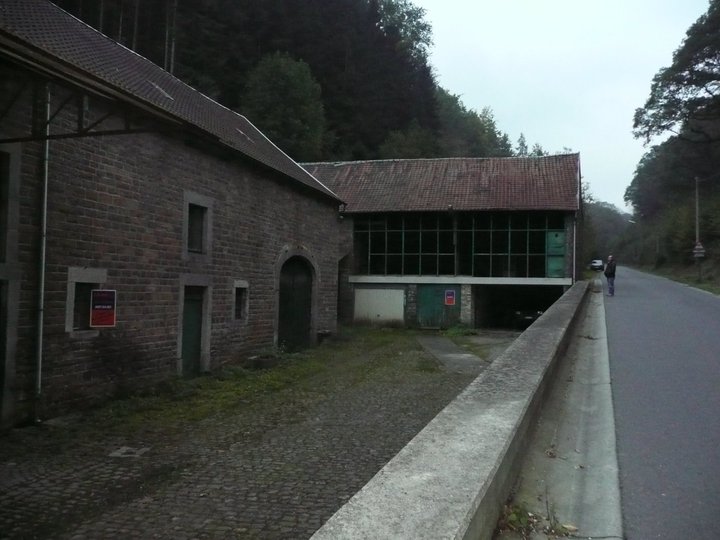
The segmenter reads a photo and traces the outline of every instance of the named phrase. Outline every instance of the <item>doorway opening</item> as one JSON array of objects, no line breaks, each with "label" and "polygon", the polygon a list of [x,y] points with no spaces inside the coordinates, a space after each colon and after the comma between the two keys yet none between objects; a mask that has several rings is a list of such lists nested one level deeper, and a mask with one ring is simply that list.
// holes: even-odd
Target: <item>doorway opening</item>
[{"label": "doorway opening", "polygon": [[313,270],[307,260],[298,256],[289,258],[283,265],[280,274],[279,301],[278,336],[278,346],[284,350],[290,351],[302,349],[311,345],[312,317],[312,294]]},{"label": "doorway opening", "polygon": [[182,364],[182,375],[189,377],[196,376],[201,372],[202,362],[203,329],[204,313],[204,303],[206,291],[206,287],[198,286],[184,286],[184,292],[182,326],[182,346],[181,350]]}]

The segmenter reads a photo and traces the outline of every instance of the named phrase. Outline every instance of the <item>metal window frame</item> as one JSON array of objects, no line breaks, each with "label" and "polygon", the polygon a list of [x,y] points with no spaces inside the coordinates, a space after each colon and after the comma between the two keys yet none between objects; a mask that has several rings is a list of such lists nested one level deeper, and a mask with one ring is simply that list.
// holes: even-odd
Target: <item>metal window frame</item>
[{"label": "metal window frame", "polygon": [[[460,255],[458,251],[458,232],[470,233],[470,275],[474,277],[491,277],[498,266],[505,266],[508,270],[512,267],[513,257],[524,257],[525,261],[518,277],[530,277],[531,269],[531,258],[543,257],[544,267],[547,261],[547,233],[562,230],[550,227],[550,215],[553,211],[542,212],[542,227],[530,220],[534,212],[493,211],[489,212],[473,212],[471,218],[471,228],[459,228],[457,212],[452,215],[452,230],[441,226],[442,212],[427,213],[434,215],[434,226],[428,227],[423,221],[423,213],[413,213],[400,216],[402,229],[390,228],[388,223],[391,213],[358,215],[355,219],[356,227],[353,234],[355,238],[362,234],[367,235],[367,251],[358,256],[365,257],[366,275],[388,275],[388,255],[401,256],[401,275],[440,276],[441,257],[453,256],[454,276],[467,275],[458,273],[460,265]],[[401,253],[390,252],[388,246],[388,236],[390,232],[401,232]],[[542,232],[544,239],[543,253],[531,252],[531,232]],[[515,253],[513,249],[512,232],[526,232],[523,251]],[[426,253],[423,246],[423,232],[434,232],[436,236],[435,250]],[[476,241],[477,232],[489,233],[489,251],[479,251]],[[435,256],[435,272],[423,272],[423,257]],[[407,252],[407,238],[410,233],[418,234],[417,251]],[[479,256],[489,257],[489,265],[487,273],[479,273],[476,258]],[[497,234],[505,235],[506,250],[495,252],[494,243]],[[452,232],[453,245],[451,250],[440,241],[442,232]],[[410,256],[418,258],[417,273],[408,274],[408,260]],[[373,235],[381,234],[384,249],[376,250],[373,246]],[[382,257],[382,273],[373,272],[376,263],[375,257]],[[481,213],[488,216],[490,222],[480,224],[478,218]],[[419,220],[417,227],[408,227],[408,219]],[[521,225],[517,226],[518,216],[522,216]],[[361,228],[357,227],[358,223],[365,226]]]}]

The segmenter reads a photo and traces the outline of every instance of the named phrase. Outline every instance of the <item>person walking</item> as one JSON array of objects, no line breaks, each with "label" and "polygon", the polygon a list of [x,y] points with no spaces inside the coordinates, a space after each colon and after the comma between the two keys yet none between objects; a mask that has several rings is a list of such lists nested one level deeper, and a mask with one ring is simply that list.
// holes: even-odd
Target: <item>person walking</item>
[{"label": "person walking", "polygon": [[614,286],[616,270],[616,263],[614,259],[613,255],[609,255],[606,266],[604,271],[604,275],[606,276],[608,288],[608,296],[614,296],[615,288]]}]

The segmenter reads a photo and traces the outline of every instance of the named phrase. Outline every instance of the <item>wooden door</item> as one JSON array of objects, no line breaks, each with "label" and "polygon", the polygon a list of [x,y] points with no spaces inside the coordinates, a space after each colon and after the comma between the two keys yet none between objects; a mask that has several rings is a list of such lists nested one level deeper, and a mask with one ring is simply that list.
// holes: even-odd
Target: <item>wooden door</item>
[{"label": "wooden door", "polygon": [[278,344],[282,348],[290,351],[308,347],[311,343],[312,309],[312,271],[308,263],[300,257],[293,257],[283,265],[280,278]]},{"label": "wooden door", "polygon": [[203,303],[205,291],[205,287],[187,286],[184,291],[182,338],[182,371],[184,376],[191,376],[199,374],[201,370],[202,337],[203,315]]}]

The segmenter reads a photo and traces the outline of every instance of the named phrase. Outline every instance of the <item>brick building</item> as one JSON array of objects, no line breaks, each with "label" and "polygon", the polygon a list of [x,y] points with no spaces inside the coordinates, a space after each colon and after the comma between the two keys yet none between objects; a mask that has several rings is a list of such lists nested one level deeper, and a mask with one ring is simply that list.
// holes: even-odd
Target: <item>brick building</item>
[{"label": "brick building", "polygon": [[211,370],[272,346],[312,345],[320,332],[335,331],[338,319],[389,322],[425,327],[514,325],[516,317],[544,310],[577,278],[578,222],[580,215],[580,167],[578,154],[529,158],[470,158],[296,164],[243,117],[210,100],[155,65],[78,21],[46,0],[3,0],[0,5],[0,376],[2,426],[67,410],[166,379]]},{"label": "brick building", "polygon": [[340,237],[344,230],[337,217],[341,199],[284,154],[243,117],[210,100],[150,62],[99,33],[45,0],[4,0],[0,5],[0,316],[2,425],[10,425],[32,417],[54,414],[171,377],[207,371],[273,345],[302,346],[313,342],[319,331],[335,331]]},{"label": "brick building", "polygon": [[304,164],[305,168],[347,202],[342,215],[353,224],[352,250],[341,262],[341,316],[347,320],[397,322],[424,327],[445,327],[461,323],[472,326],[523,327],[551,304],[577,279],[578,225],[581,209],[581,179],[579,154],[537,157],[424,159]]}]

